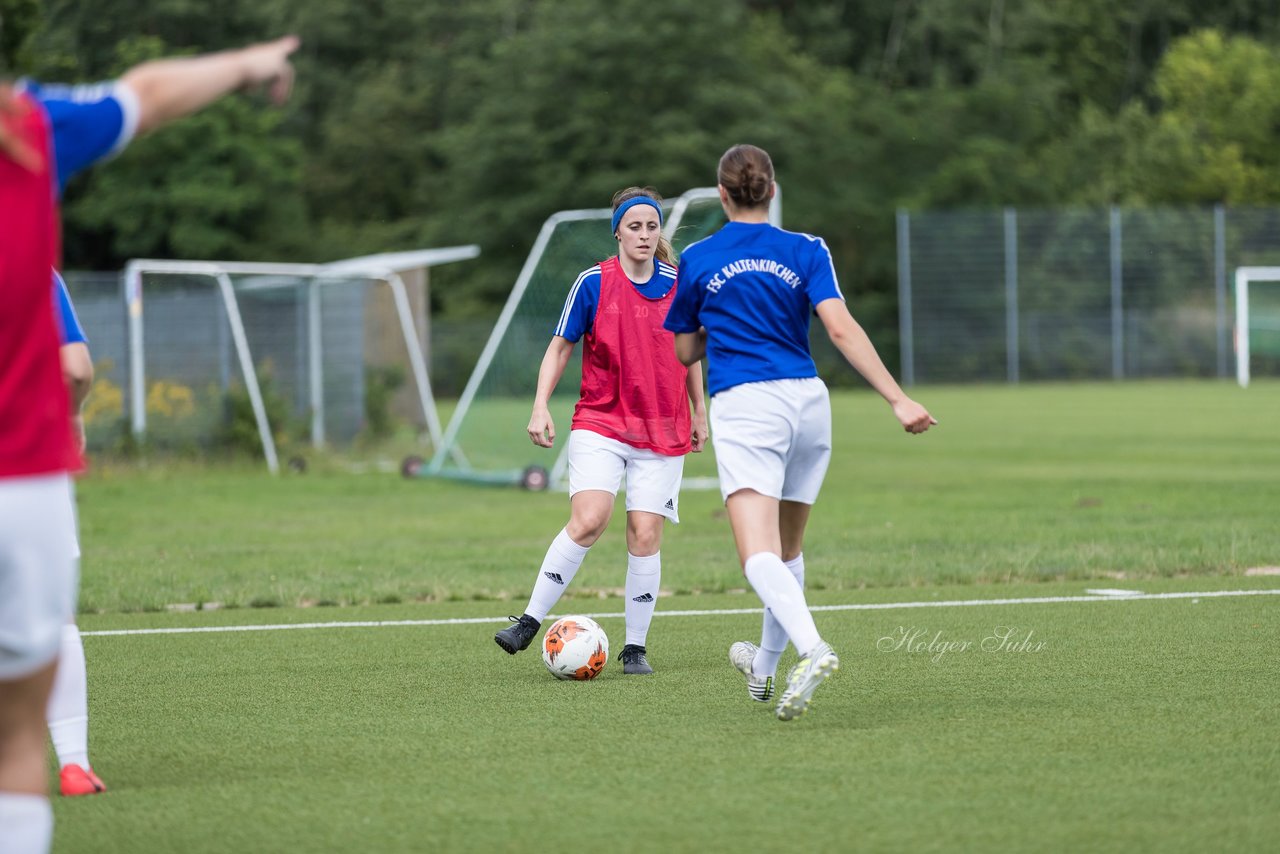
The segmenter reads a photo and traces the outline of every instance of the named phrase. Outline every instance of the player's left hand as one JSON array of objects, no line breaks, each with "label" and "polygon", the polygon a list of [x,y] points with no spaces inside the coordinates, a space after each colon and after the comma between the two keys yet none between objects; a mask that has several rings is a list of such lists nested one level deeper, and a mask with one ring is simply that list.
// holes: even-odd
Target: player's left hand
[{"label": "player's left hand", "polygon": [[904,397],[893,406],[894,414],[907,432],[914,434],[922,433],[938,423],[923,406],[911,399]]},{"label": "player's left hand", "polygon": [[700,453],[706,446],[709,436],[706,414],[693,413],[692,422],[691,449],[693,453]]},{"label": "player's left hand", "polygon": [[270,42],[253,45],[244,49],[241,54],[244,69],[246,86],[265,86],[273,103],[280,105],[288,99],[294,79],[294,69],[288,58],[301,46],[298,36],[288,35]]}]

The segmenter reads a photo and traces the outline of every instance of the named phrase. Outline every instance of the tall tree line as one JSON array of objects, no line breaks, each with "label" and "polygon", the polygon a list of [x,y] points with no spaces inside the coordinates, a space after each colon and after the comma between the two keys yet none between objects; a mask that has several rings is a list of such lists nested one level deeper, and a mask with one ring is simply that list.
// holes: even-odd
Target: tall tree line
[{"label": "tall tree line", "polygon": [[750,140],[772,151],[784,187],[787,226],[826,236],[856,310],[874,326],[893,327],[893,209],[1000,205],[1273,203],[1280,200],[1280,61],[1280,7],[1268,0],[1168,0],[1122,4],[1090,0],[620,0],[606,5],[588,0],[233,0],[210,5],[179,0],[117,0],[108,6],[63,0],[0,0],[0,45],[16,71],[52,81],[107,78],[148,57],[229,47],[287,31],[303,36],[297,97],[281,114],[236,98],[133,146],[118,162],[72,186],[65,205],[68,266],[110,270],[132,255],[313,260],[420,246],[478,242],[482,260],[450,270],[436,309],[452,316],[485,315],[504,297],[545,216],[561,208],[602,206],[621,185],[650,184],[669,194],[713,182],[716,157],[729,144]]}]

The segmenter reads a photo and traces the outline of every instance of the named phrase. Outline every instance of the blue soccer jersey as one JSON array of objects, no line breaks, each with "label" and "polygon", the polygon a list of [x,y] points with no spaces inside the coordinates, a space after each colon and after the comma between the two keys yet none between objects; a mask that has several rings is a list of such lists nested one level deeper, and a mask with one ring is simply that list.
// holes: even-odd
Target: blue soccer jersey
[{"label": "blue soccer jersey", "polygon": [[[559,318],[552,333],[575,343],[590,331],[598,308],[601,289],[601,270],[599,265],[595,265],[580,274],[570,290]],[[677,268],[658,259],[653,275],[647,283],[633,283],[640,294],[649,299],[662,299],[676,283]]]},{"label": "blue soccer jersey", "polygon": [[55,318],[58,322],[61,344],[87,343],[87,339],[81,326],[69,296],[65,281],[55,270],[53,276],[55,308]]},{"label": "blue soccer jersey", "polygon": [[118,153],[132,140],[137,127],[139,112],[138,98],[128,86],[118,82],[87,85],[40,84],[24,80],[19,86],[42,104],[49,118],[52,133],[57,187],[60,196],[71,176],[103,159]]},{"label": "blue soccer jersey", "polygon": [[664,326],[673,333],[692,333],[705,326],[707,333],[708,387],[712,395],[739,384],[769,380],[813,377],[818,374],[809,349],[809,326],[812,310],[825,299],[843,299],[827,245],[819,237],[782,230],[766,223],[729,222],[717,233],[688,247],[681,256],[678,278],[679,286]]}]

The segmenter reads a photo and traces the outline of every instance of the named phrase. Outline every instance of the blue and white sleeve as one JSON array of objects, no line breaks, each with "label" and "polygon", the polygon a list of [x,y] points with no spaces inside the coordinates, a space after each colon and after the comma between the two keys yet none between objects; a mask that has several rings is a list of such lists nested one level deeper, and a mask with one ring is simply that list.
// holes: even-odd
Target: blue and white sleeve
[{"label": "blue and white sleeve", "polygon": [[699,322],[700,299],[704,291],[688,272],[688,267],[683,263],[678,269],[675,287],[676,291],[664,322],[664,328],[676,334],[695,332],[703,325]]},{"label": "blue and white sleeve", "polygon": [[599,266],[595,266],[581,273],[570,290],[554,330],[553,334],[576,344],[592,327],[599,300],[601,283]]},{"label": "blue and white sleeve", "polygon": [[87,343],[87,339],[76,314],[64,281],[58,273],[53,271],[53,296],[57,310],[56,317],[59,325],[60,341],[62,345],[77,343]]},{"label": "blue and white sleeve", "polygon": [[37,84],[24,80],[23,87],[45,106],[51,125],[58,186],[60,194],[71,177],[100,160],[116,155],[128,145],[136,133],[140,111],[139,99],[129,86],[119,81],[89,85]]},{"label": "blue and white sleeve", "polygon": [[810,242],[807,263],[806,289],[811,305],[815,307],[825,300],[833,298],[844,300],[844,296],[841,290],[830,251],[822,238],[806,235]]}]

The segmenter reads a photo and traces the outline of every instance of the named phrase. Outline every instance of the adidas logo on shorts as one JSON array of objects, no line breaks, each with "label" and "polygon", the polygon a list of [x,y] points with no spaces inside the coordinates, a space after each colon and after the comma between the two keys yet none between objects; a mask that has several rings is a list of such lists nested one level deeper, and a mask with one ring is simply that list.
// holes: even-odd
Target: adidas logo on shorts
[{"label": "adidas logo on shorts", "polygon": [[668,510],[674,510],[674,499],[668,499],[664,506]]},{"label": "adidas logo on shorts", "polygon": [[654,601],[653,595],[649,593],[645,593],[637,597],[633,597],[632,601],[639,603],[650,603]]},{"label": "adidas logo on shorts", "polygon": [[560,574],[548,571],[546,571],[542,574],[553,582],[559,585],[563,585],[564,582]]}]

